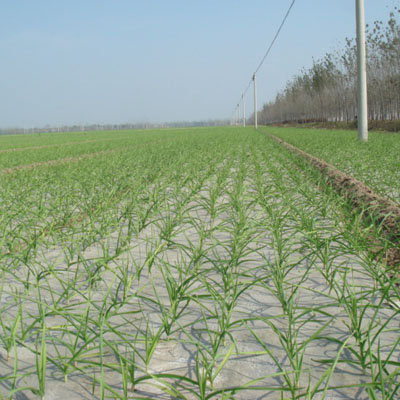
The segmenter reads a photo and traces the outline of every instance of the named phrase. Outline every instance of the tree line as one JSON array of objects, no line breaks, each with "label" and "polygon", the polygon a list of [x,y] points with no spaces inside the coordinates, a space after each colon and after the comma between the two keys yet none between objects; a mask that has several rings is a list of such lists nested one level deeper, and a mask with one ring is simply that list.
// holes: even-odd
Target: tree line
[{"label": "tree line", "polygon": [[[344,49],[326,54],[322,59],[314,60],[311,68],[305,69],[286,84],[285,88],[277,94],[275,100],[264,104],[262,110],[258,112],[258,120],[263,124],[294,122],[313,122],[317,121],[349,122],[357,119],[357,65],[356,40],[346,38]],[[367,70],[368,92],[368,117],[370,121],[396,120],[400,118],[400,27],[399,20],[400,10],[396,7],[389,15],[388,22],[375,21],[372,26],[366,26]]]}]

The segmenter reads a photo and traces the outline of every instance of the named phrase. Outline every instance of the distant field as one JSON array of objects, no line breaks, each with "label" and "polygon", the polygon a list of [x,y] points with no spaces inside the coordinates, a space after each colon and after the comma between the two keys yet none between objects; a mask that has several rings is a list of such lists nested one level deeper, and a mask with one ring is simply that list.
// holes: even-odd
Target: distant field
[{"label": "distant field", "polygon": [[369,142],[365,143],[357,141],[357,131],[291,128],[267,127],[266,131],[321,159],[326,161],[346,173],[365,183],[382,196],[388,197],[400,205],[400,135],[396,133],[381,133],[369,132]]},{"label": "distant field", "polygon": [[[269,138],[264,128],[213,128],[52,134],[0,137],[0,397],[28,399],[260,399],[398,398],[400,391],[400,291],[396,282],[369,251],[371,237],[383,250],[387,244],[371,225],[366,227],[358,214],[348,214],[348,206],[338,194],[319,188],[325,184],[314,170]],[[390,136],[372,137],[388,154],[389,161],[369,145],[353,143],[346,132],[336,140],[331,133],[265,129],[305,149],[315,134],[321,147],[332,147],[317,156],[334,158],[333,153],[349,168],[368,176],[364,159],[383,175],[382,165],[393,165],[395,141]],[[357,164],[354,151],[357,147],[364,149]],[[352,151],[352,156],[344,156],[346,149]]]},{"label": "distant field", "polygon": [[78,157],[87,154],[92,154],[104,151],[108,152],[118,150],[139,144],[143,145],[150,141],[166,140],[170,137],[168,131],[163,132],[157,131],[150,132],[138,131],[133,132],[119,131],[110,132],[104,131],[99,132],[77,133],[61,133],[53,134],[49,133],[30,135],[6,136],[0,136],[0,168],[10,168],[22,165],[28,165],[32,163],[42,162],[72,157]]}]

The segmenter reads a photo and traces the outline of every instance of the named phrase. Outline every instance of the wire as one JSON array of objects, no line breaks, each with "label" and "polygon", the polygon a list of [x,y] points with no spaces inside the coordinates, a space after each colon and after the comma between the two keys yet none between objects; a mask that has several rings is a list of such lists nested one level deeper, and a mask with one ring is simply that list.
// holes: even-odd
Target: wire
[{"label": "wire", "polygon": [[276,40],[279,35],[282,28],[285,23],[288,16],[296,0],[292,0],[292,2],[289,7],[272,41],[265,54],[260,63],[256,69],[253,75],[257,73],[263,64],[273,46]]},{"label": "wire", "polygon": [[[252,75],[252,76],[245,90],[241,96],[239,102],[237,103],[240,103],[242,99],[245,95],[250,87],[255,75],[259,70],[265,61],[269,54],[272,48],[282,29],[287,19],[294,4],[296,0],[292,0],[292,1],[280,25],[274,37],[259,64]],[[236,106],[235,109],[236,111]]]}]

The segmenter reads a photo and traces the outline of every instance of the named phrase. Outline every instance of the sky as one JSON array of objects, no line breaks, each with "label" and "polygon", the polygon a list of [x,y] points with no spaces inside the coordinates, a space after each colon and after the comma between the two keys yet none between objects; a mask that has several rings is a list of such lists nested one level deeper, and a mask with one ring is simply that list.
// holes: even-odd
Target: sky
[{"label": "sky", "polygon": [[[229,118],[278,28],[292,0],[24,0],[0,0],[0,127],[32,127],[83,124],[153,123]],[[258,75],[258,105],[272,100],[291,78],[327,53],[344,47],[345,37],[355,37],[355,0],[296,0],[288,19]],[[365,16],[367,24],[379,19],[387,21],[390,10],[400,5],[400,0],[365,0]],[[246,94],[246,105],[248,117],[253,107],[252,92]]]}]

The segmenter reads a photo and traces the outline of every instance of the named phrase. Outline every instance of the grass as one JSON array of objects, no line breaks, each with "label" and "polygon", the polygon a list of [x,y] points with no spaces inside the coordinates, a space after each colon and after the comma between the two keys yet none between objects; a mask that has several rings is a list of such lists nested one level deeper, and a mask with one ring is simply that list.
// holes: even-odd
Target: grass
[{"label": "grass", "polygon": [[[376,227],[365,227],[361,219],[348,212],[348,203],[324,185],[323,179],[308,166],[270,140],[264,133],[242,128],[214,128],[139,132],[35,135],[26,137],[27,158],[18,158],[18,163],[76,157],[80,150],[92,155],[100,150],[112,151],[73,162],[45,164],[0,175],[1,219],[0,323],[1,335],[0,392],[4,398],[14,398],[19,392],[28,397],[67,397],[78,392],[82,398],[120,399],[135,398],[225,399],[265,398],[296,399],[361,396],[372,399],[396,399],[400,393],[399,282],[387,275],[382,265],[369,256],[366,236],[375,235],[377,243],[382,240]],[[22,147],[21,136],[0,138],[6,149]],[[12,151],[1,153],[4,168],[19,166]]]},{"label": "grass", "polygon": [[357,131],[351,131],[316,129],[267,127],[266,131],[284,140],[314,156],[324,160],[346,173],[363,182],[379,194],[392,200],[400,205],[400,139],[397,133],[382,133],[370,132],[368,143],[362,143],[357,140]]}]

